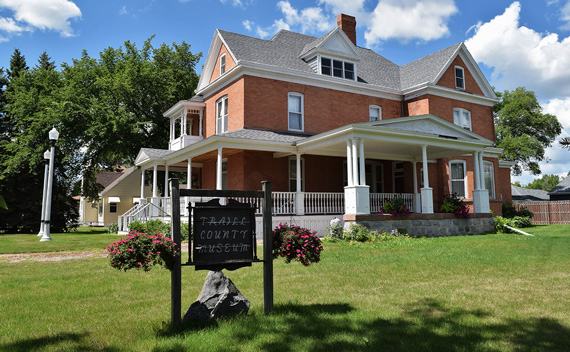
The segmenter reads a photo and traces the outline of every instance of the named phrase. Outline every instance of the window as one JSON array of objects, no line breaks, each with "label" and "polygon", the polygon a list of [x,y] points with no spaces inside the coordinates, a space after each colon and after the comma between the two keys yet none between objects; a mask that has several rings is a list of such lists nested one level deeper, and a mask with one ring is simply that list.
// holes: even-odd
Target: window
[{"label": "window", "polygon": [[464,160],[452,160],[449,165],[450,169],[450,189],[452,194],[457,194],[458,197],[462,198],[466,198],[466,164]]},{"label": "window", "polygon": [[459,108],[455,108],[453,112],[454,114],[454,124],[455,124],[466,129],[471,131],[472,129],[471,119],[471,115],[470,111],[463,109]]},{"label": "window", "polygon": [[365,162],[365,177],[366,185],[370,186],[370,193],[383,193],[383,171],[382,164],[375,162]]},{"label": "window", "polygon": [[[296,186],[297,178],[296,157],[292,157],[290,158],[289,159],[289,188],[290,192],[295,192],[297,191]],[[305,159],[301,158],[301,192],[304,191],[304,160]]]},{"label": "window", "polygon": [[223,133],[228,131],[228,96],[224,96],[216,102],[216,133],[218,134]]},{"label": "window", "polygon": [[226,55],[225,53],[220,56],[220,75],[223,75],[225,73],[226,69]]},{"label": "window", "polygon": [[321,60],[321,74],[351,80],[355,80],[355,64],[350,62],[322,57]]},{"label": "window", "polygon": [[288,129],[295,131],[304,131],[303,110],[303,95],[298,93],[289,93],[288,98]]},{"label": "window", "polygon": [[489,192],[489,198],[494,199],[495,197],[494,176],[494,172],[493,163],[488,161],[484,161],[483,163],[484,173],[484,186]]},{"label": "window", "polygon": [[465,89],[464,70],[462,67],[456,66],[455,69],[455,82],[456,88],[461,89]]},{"label": "window", "polygon": [[373,105],[372,104],[369,108],[369,113],[370,121],[378,121],[382,119],[382,112],[381,107]]},{"label": "window", "polygon": [[393,192],[396,193],[404,193],[405,180],[404,169],[404,163],[402,162],[394,162],[392,163],[393,173]]},{"label": "window", "polygon": [[101,217],[103,216],[103,202],[100,202],[98,205],[98,216]]},{"label": "window", "polygon": [[109,213],[117,213],[117,203],[109,203]]}]

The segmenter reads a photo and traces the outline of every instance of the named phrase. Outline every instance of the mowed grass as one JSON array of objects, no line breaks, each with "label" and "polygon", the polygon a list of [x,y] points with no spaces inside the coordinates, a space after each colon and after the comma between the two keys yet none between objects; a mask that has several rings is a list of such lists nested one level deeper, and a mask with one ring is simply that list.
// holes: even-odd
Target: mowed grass
[{"label": "mowed grass", "polygon": [[108,234],[106,228],[82,227],[75,231],[61,234],[60,233],[50,234],[52,241],[40,242],[41,237],[36,234],[0,234],[0,254],[28,253],[49,252],[74,251],[83,251],[104,250],[105,246],[120,238],[115,234]]},{"label": "mowed grass", "polygon": [[[158,268],[148,272],[120,272],[112,269],[105,258],[44,262],[27,261],[18,263],[0,262],[0,351],[343,351],[570,351],[570,226],[537,226],[527,230],[536,237],[509,234],[405,240],[371,244],[326,243],[321,263],[304,267],[297,263],[285,264],[279,260],[275,261],[275,310],[269,317],[263,314],[262,264],[226,273],[252,304],[248,315],[219,321],[205,326],[188,326],[178,334],[169,330],[170,310],[170,272]],[[187,308],[197,298],[207,272],[184,267],[182,271],[183,307]]]}]

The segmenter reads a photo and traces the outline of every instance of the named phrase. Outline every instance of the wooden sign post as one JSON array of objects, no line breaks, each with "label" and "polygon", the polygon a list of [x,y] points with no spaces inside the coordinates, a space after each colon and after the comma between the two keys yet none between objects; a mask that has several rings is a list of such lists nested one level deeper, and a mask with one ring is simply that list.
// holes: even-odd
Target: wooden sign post
[{"label": "wooden sign post", "polygon": [[[171,273],[171,318],[173,329],[178,330],[181,324],[181,267],[194,265],[196,270],[220,270],[224,269],[233,270],[245,266],[250,266],[255,262],[261,262],[257,257],[255,234],[255,215],[254,210],[249,204],[245,204],[229,199],[228,205],[220,205],[219,199],[204,203],[196,203],[195,207],[189,207],[192,211],[191,217],[193,226],[194,242],[189,241],[189,253],[188,262],[183,264],[181,254],[177,253],[174,267]],[[180,222],[180,196],[221,198],[262,198],[263,228],[263,258],[264,314],[272,314],[273,306],[273,254],[271,181],[262,181],[262,191],[192,190],[179,189],[178,179],[170,179],[172,216],[171,221],[171,232],[173,241],[181,245]]]}]

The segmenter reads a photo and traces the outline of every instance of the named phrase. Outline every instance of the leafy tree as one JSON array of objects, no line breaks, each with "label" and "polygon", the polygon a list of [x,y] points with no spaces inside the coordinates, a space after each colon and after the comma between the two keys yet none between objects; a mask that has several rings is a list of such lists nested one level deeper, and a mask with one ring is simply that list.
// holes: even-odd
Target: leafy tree
[{"label": "leafy tree", "polygon": [[549,191],[557,185],[561,180],[559,176],[554,174],[550,175],[546,174],[541,177],[542,178],[536,179],[534,180],[525,186],[525,188],[530,189],[535,189],[540,190]]},{"label": "leafy tree", "polygon": [[545,148],[551,146],[557,136],[561,133],[562,127],[555,116],[550,114],[544,114],[534,92],[527,90],[523,87],[519,87],[512,91],[506,91],[497,94],[501,100],[494,106],[497,147],[502,148],[504,152],[503,157],[507,160],[516,162],[512,170],[514,175],[520,175],[523,171],[528,171],[537,176],[541,171],[538,162],[545,160]]}]

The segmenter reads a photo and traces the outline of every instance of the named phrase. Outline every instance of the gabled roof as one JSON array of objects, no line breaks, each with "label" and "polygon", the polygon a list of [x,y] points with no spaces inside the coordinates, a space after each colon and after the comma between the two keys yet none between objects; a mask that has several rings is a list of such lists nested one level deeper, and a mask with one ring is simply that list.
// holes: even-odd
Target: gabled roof
[{"label": "gabled roof", "polygon": [[424,57],[400,67],[401,86],[402,90],[408,89],[424,83],[435,82],[435,81],[440,73],[455,57],[462,43],[459,43]]},{"label": "gabled roof", "polygon": [[141,148],[135,160],[135,165],[138,165],[145,162],[145,161],[152,160],[164,160],[165,157],[174,152],[174,151],[162,149],[145,148]]},{"label": "gabled roof", "polygon": [[529,189],[521,187],[511,185],[512,199],[516,201],[548,201],[549,199],[548,192],[546,191],[533,189]]},{"label": "gabled roof", "polygon": [[100,194],[103,195],[107,193],[108,192],[134,172],[136,171],[136,167],[133,166],[126,169],[125,169],[121,172],[120,173],[116,172],[115,173],[119,174],[119,177],[116,177],[112,182],[108,184],[105,188]]},{"label": "gabled roof", "polygon": [[[381,91],[402,94],[413,88],[434,86],[457,56],[461,57],[487,99],[496,99],[493,89],[468,51],[464,43],[459,43],[402,66],[398,65],[369,49],[354,46],[339,26],[320,37],[316,37],[284,30],[279,31],[276,35],[267,40],[217,29],[211,45],[198,88],[198,93],[210,85],[210,80],[221,45],[225,45],[227,50],[237,64],[236,69],[240,66],[275,68],[276,73],[286,71],[309,77],[313,75],[321,77],[304,59],[309,59],[317,54],[331,53],[357,61],[357,82],[376,87]],[[341,80],[345,83],[351,82],[332,77],[331,80]],[[326,43],[332,44],[329,48]]]},{"label": "gabled roof", "polygon": [[548,193],[549,195],[556,194],[556,195],[561,194],[570,194],[570,176],[568,176],[557,185],[549,192]]}]

